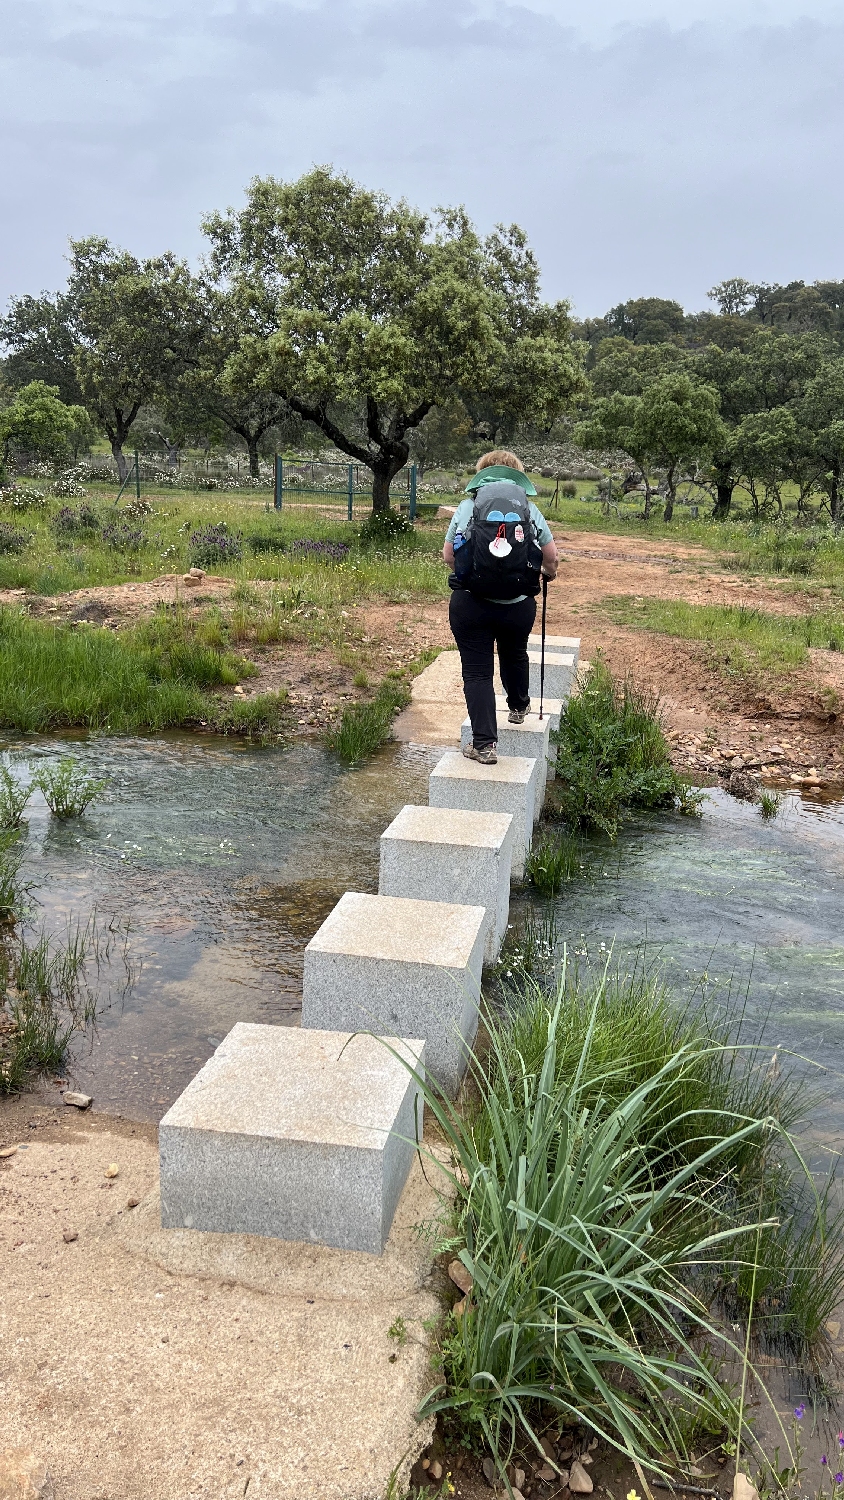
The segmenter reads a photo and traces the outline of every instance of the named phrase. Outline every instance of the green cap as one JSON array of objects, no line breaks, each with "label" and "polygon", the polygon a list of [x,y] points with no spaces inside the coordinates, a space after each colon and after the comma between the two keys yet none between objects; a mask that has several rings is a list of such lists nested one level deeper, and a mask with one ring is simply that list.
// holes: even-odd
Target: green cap
[{"label": "green cap", "polygon": [[536,488],[525,473],[505,465],[491,465],[478,472],[470,481],[465,488],[465,493],[470,493],[487,483],[499,480],[507,480],[515,483],[529,496],[537,496]]}]

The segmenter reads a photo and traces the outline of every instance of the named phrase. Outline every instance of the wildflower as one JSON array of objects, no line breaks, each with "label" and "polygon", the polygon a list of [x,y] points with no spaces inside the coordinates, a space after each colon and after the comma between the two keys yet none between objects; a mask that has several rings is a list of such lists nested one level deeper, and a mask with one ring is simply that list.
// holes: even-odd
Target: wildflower
[{"label": "wildflower", "polygon": [[631,1489],[627,1494],[626,1500],[641,1500],[637,1493],[635,1489]]},{"label": "wildflower", "polygon": [[841,1485],[844,1481],[844,1473],[840,1472],[835,1474],[834,1479],[836,1485]]},{"label": "wildflower", "polygon": [[839,1430],[837,1437],[838,1444],[840,1449],[844,1449],[844,1431]]},{"label": "wildflower", "polygon": [[828,1464],[828,1458],[826,1454],[823,1454],[820,1460],[821,1466],[826,1467]]},{"label": "wildflower", "polygon": [[805,1415],[805,1403],[801,1402],[794,1410],[794,1416],[797,1421],[801,1421]]}]

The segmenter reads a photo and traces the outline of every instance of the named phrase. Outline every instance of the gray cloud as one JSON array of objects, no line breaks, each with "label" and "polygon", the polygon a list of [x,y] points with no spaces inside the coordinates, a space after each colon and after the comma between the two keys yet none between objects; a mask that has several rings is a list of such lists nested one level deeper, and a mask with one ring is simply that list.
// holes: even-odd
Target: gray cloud
[{"label": "gray cloud", "polygon": [[0,238],[0,297],[61,284],[66,236],[100,232],[144,255],[168,248],[195,258],[201,249],[200,213],[238,201],[254,174],[298,175],[314,162],[330,161],[362,181],[427,207],[462,200],[483,229],[502,219],[524,224],[541,258],[548,295],[571,297],[580,312],[594,314],[629,295],[662,293],[701,307],[708,285],[730,273],[777,280],[842,275],[842,208],[837,185],[844,118],[844,26],[829,20],[826,0],[811,19],[791,11],[797,0],[739,4],[726,19],[681,24],[696,11],[658,0],[609,0],[596,10],[580,0],[507,4],[500,0],[381,0],[198,4],[193,0],[136,0],[126,5],[93,0],[1,0],[0,123],[5,231]]}]

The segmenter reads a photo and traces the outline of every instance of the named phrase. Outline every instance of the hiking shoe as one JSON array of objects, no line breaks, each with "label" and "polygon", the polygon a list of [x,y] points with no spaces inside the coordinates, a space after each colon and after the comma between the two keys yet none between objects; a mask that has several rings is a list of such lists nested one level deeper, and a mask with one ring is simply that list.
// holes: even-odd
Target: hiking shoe
[{"label": "hiking shoe", "polygon": [[518,725],[523,723],[527,715],[530,711],[530,703],[527,708],[523,710],[510,710],[508,714],[508,722]]},{"label": "hiking shoe", "polygon": [[492,743],[479,749],[470,744],[463,749],[463,755],[467,758],[484,765],[493,765],[497,764],[496,744]]}]

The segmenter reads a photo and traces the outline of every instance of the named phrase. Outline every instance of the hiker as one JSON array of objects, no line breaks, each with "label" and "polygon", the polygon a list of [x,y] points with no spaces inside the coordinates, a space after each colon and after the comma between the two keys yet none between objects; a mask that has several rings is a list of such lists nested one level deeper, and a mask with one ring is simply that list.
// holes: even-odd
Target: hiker
[{"label": "hiker", "polygon": [[460,502],[448,528],[443,549],[444,560],[452,569],[449,620],[460,653],[465,697],[472,728],[472,742],[462,753],[483,765],[496,765],[497,723],[494,685],[494,649],[497,645],[501,678],[507,699],[510,723],[521,724],[530,708],[527,642],[534,622],[541,575],[553,580],[558,566],[557,549],[545,518],[529,498],[537,493],[517,456],[506,450],[493,450],[477,460],[476,473],[466,487],[468,498]]}]

